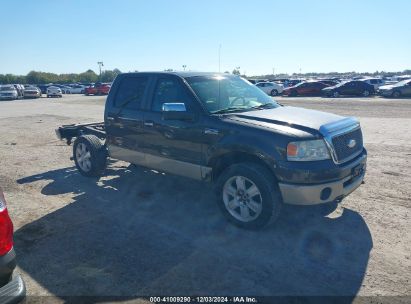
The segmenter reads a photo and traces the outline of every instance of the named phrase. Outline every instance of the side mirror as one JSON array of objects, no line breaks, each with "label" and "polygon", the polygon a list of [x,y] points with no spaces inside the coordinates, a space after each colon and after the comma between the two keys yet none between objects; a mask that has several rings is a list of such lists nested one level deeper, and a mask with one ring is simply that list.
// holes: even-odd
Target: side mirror
[{"label": "side mirror", "polygon": [[186,108],[184,103],[164,103],[162,106],[162,116],[163,120],[176,120],[189,121],[193,121],[195,116],[191,113],[187,112]]}]

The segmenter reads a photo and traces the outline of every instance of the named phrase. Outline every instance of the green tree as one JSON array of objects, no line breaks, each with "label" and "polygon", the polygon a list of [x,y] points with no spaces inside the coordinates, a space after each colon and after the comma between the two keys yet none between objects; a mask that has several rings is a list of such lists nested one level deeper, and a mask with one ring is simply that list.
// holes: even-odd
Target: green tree
[{"label": "green tree", "polygon": [[106,71],[102,72],[101,79],[102,82],[111,82],[115,79],[117,75],[121,74],[121,71],[117,69],[113,69],[115,70],[104,70]]},{"label": "green tree", "polygon": [[97,82],[99,77],[98,76],[95,72],[89,69],[85,72],[79,74],[78,77],[78,81],[83,82]]}]

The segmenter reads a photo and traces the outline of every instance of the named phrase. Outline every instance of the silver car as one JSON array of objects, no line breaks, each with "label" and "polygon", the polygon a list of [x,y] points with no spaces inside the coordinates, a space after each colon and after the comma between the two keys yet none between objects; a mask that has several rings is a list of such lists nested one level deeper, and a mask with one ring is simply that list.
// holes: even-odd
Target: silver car
[{"label": "silver car", "polygon": [[16,89],[13,85],[1,85],[0,88],[0,100],[13,100],[18,98],[18,93]]},{"label": "silver car", "polygon": [[30,87],[26,87],[24,91],[24,98],[37,98],[41,97],[41,90],[39,88],[32,86],[28,86]]},{"label": "silver car", "polygon": [[62,91],[59,87],[53,86],[51,86],[47,88],[47,95],[48,99],[50,97],[62,97]]}]

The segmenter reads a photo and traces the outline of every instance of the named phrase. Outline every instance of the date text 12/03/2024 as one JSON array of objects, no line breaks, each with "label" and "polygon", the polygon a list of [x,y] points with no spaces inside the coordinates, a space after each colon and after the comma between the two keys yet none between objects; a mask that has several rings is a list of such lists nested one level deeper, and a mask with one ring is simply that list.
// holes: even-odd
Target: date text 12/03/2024
[{"label": "date text 12/03/2024", "polygon": [[257,299],[253,297],[236,296],[232,297],[215,297],[203,296],[195,297],[176,296],[172,297],[149,297],[149,301],[153,303],[258,303]]}]

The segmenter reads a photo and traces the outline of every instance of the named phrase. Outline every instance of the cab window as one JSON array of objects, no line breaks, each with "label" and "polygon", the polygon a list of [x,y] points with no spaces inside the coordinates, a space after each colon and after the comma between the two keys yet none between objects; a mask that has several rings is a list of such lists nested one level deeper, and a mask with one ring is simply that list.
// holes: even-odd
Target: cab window
[{"label": "cab window", "polygon": [[147,87],[148,79],[147,77],[127,77],[122,80],[119,86],[115,99],[114,106],[119,107],[123,107],[127,109],[141,109],[141,106],[145,91]]},{"label": "cab window", "polygon": [[179,83],[177,79],[167,78],[160,78],[157,82],[153,97],[152,105],[151,110],[155,112],[162,112],[162,107],[164,103],[182,103],[186,104],[187,110],[190,106],[189,103],[189,99],[188,95],[184,89],[184,87]]}]

